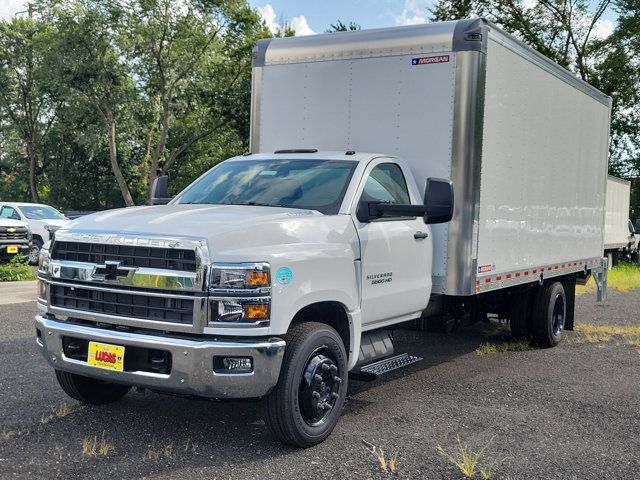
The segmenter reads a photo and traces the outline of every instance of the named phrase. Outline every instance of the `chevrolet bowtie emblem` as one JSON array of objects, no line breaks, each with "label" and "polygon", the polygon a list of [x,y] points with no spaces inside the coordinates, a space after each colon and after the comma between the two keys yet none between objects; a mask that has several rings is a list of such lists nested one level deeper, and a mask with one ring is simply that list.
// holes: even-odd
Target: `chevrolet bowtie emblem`
[{"label": "chevrolet bowtie emblem", "polygon": [[17,229],[13,227],[9,227],[8,229],[7,227],[7,232],[10,233],[14,233],[16,230]]},{"label": "chevrolet bowtie emblem", "polygon": [[92,276],[93,280],[104,281],[113,281],[118,280],[121,278],[127,278],[132,276],[138,268],[132,267],[121,266],[121,262],[117,261],[105,261],[104,265],[97,265],[95,268]]}]

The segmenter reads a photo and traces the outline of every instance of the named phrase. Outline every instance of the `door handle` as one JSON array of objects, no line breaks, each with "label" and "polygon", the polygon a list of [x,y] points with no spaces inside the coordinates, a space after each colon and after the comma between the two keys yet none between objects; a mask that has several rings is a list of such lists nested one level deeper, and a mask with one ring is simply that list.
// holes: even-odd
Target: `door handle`
[{"label": "door handle", "polygon": [[424,239],[428,237],[428,233],[419,231],[415,233],[414,234],[414,238],[417,239]]}]

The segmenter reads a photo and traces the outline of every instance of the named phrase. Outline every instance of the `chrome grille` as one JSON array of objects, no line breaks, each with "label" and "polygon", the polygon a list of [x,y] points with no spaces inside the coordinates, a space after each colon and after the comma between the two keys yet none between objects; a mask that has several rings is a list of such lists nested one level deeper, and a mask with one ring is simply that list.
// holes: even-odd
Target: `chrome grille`
[{"label": "chrome grille", "polygon": [[[0,240],[26,240],[28,237],[28,229],[24,227],[4,227],[0,227]],[[9,232],[9,228],[13,231]]]},{"label": "chrome grille", "polygon": [[107,261],[117,261],[127,267],[150,268],[165,270],[195,272],[197,267],[195,252],[193,250],[139,246],[78,242],[55,241],[52,248],[52,259],[88,263],[103,264]]},{"label": "chrome grille", "polygon": [[50,289],[50,300],[52,306],[67,309],[146,320],[182,324],[191,324],[193,320],[195,298],[180,298],[162,297],[162,291],[158,291],[159,295],[150,296],[144,292],[138,292],[131,290],[124,290],[118,292],[95,289],[90,287],[85,288],[75,285],[69,285],[51,284]]}]

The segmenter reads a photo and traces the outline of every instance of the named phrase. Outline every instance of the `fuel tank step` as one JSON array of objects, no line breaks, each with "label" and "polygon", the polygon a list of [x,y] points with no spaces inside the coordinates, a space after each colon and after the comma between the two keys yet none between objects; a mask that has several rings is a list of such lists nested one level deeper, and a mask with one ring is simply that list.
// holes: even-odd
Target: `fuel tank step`
[{"label": "fuel tank step", "polygon": [[358,380],[370,381],[374,380],[379,376],[398,369],[406,367],[422,360],[423,358],[406,353],[402,353],[385,359],[361,366],[352,371],[351,376]]}]

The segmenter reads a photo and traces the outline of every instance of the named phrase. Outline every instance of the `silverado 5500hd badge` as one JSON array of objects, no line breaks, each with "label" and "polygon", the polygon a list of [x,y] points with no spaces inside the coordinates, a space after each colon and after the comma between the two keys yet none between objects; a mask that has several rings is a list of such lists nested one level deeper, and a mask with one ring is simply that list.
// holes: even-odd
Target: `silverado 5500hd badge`
[{"label": "silverado 5500hd badge", "polygon": [[370,274],[366,276],[366,280],[371,282],[371,285],[373,285],[392,282],[392,272],[387,272],[383,273],[375,274]]}]

